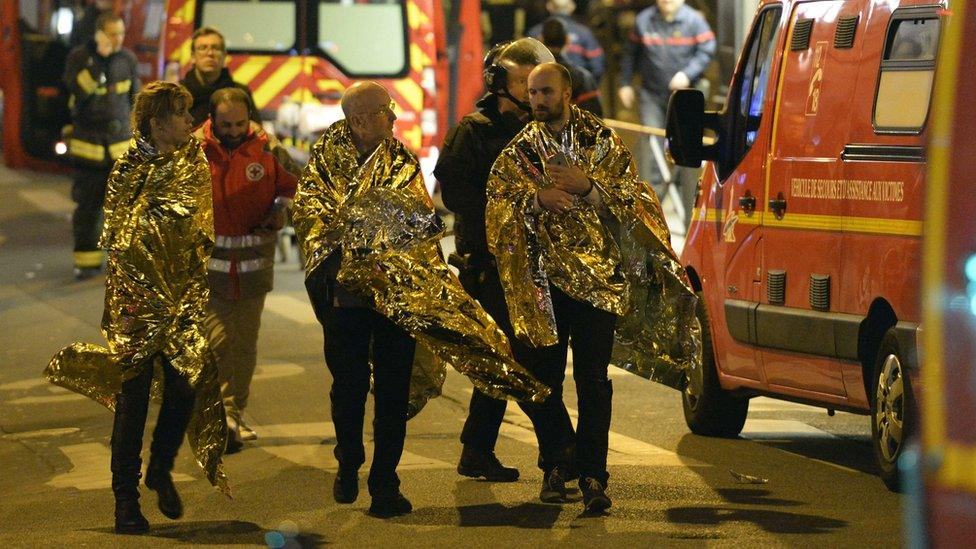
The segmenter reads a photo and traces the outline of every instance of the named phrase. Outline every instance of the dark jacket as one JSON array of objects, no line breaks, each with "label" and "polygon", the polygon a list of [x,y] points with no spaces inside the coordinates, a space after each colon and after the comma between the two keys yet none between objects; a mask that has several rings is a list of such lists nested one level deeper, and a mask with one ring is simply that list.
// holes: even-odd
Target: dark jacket
[{"label": "dark jacket", "polygon": [[[565,58],[572,64],[587,69],[598,83],[604,73],[606,64],[604,50],[591,30],[585,25],[566,15],[554,15],[550,17],[557,19],[562,22],[566,30],[568,38],[568,43],[564,51]],[[541,39],[544,22],[532,27],[525,36]]]},{"label": "dark jacket", "polygon": [[434,171],[434,175],[441,185],[442,196],[445,206],[455,214],[455,236],[456,248],[460,254],[470,253],[474,262],[488,261],[490,257],[485,234],[486,187],[489,174],[496,157],[526,124],[514,115],[499,113],[498,108],[498,98],[493,95],[487,95],[477,102],[479,110],[465,116],[448,134]]},{"label": "dark jacket", "polygon": [[670,23],[661,16],[657,7],[653,6],[641,11],[636,17],[634,29],[622,53],[620,67],[620,86],[630,85],[635,71],[639,74],[642,87],[664,101],[670,96],[669,83],[676,73],[683,72],[693,84],[699,80],[716,51],[715,35],[702,15],[685,4],[679,9]]},{"label": "dark jacket", "polygon": [[245,92],[250,103],[249,108],[252,120],[260,122],[250,89],[246,85],[234,81],[226,67],[222,69],[219,77],[212,85],[208,85],[201,81],[195,70],[191,69],[180,82],[191,94],[193,98],[193,103],[190,110],[194,126],[199,126],[209,117],[209,106],[210,96],[217,90],[230,87],[237,87]]},{"label": "dark jacket", "polygon": [[68,142],[69,152],[73,159],[95,165],[109,165],[127,150],[131,135],[129,119],[133,100],[140,87],[136,58],[130,51],[123,49],[106,57],[99,55],[93,41],[72,50],[67,57],[64,75],[64,81],[71,95],[69,102],[72,112],[73,130]]},{"label": "dark jacket", "polygon": [[556,62],[565,67],[570,72],[572,83],[572,102],[581,108],[590,112],[599,117],[603,116],[602,106],[600,102],[600,93],[599,86],[596,80],[589,71],[571,63],[562,55],[555,55]]}]

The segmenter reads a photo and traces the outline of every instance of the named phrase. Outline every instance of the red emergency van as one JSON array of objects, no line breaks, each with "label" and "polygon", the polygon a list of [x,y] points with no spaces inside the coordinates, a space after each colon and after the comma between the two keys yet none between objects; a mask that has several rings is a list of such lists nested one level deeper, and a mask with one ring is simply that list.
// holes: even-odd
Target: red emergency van
[{"label": "red emergency van", "polygon": [[[735,437],[743,428],[751,396],[762,395],[870,415],[875,455],[882,480],[892,489],[899,487],[897,462],[908,438],[917,428],[918,358],[926,135],[941,32],[952,19],[943,3],[930,0],[762,0],[734,73],[724,111],[704,113],[701,92],[682,89],[671,98],[668,126],[670,152],[681,165],[696,166],[707,160],[682,260],[701,299],[699,310],[705,342],[704,368],[689,373],[683,397],[686,420],[693,433]],[[702,146],[703,130],[714,134],[715,144]]]}]

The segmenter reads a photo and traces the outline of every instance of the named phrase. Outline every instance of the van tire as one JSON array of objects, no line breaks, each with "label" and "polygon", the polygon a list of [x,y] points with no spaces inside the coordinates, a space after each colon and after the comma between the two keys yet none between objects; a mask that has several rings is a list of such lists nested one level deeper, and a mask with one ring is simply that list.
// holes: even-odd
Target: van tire
[{"label": "van tire", "polygon": [[682,392],[683,411],[687,426],[693,433],[705,436],[730,438],[738,435],[743,428],[748,411],[749,402],[748,398],[734,396],[731,392],[724,390],[719,383],[716,363],[711,339],[710,326],[703,294],[699,291],[696,315],[701,325],[702,349],[702,366],[699,377],[695,372],[688,373],[685,388]]},{"label": "van tire", "polygon": [[892,328],[887,331],[881,343],[873,371],[871,405],[871,425],[873,450],[880,478],[891,491],[900,492],[901,488],[898,461],[909,441],[917,432],[917,408],[909,377],[905,369],[905,355]]}]

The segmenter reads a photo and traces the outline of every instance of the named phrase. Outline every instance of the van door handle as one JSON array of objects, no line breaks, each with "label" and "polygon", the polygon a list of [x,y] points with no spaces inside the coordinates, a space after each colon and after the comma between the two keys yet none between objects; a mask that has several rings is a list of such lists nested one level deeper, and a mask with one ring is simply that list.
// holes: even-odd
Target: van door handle
[{"label": "van door handle", "polygon": [[782,192],[779,192],[775,199],[770,199],[768,203],[770,208],[774,214],[777,219],[781,219],[784,217],[787,206],[787,202],[784,197]]},{"label": "van door handle", "polygon": [[746,215],[751,215],[755,211],[756,205],[756,197],[751,195],[751,191],[745,190],[745,195],[739,198],[739,205],[740,207]]}]

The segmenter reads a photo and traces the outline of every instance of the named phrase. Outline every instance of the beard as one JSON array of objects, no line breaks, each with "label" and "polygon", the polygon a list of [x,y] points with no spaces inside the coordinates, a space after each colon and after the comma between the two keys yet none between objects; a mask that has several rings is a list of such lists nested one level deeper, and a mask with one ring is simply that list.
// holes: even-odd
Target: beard
[{"label": "beard", "polygon": [[541,106],[533,108],[532,116],[535,121],[544,122],[550,122],[558,120],[563,116],[565,109],[561,103],[551,109]]},{"label": "beard", "polygon": [[235,137],[223,135],[217,135],[219,142],[220,140],[221,145],[228,149],[234,149],[241,145],[243,141],[246,134],[242,134]]}]

